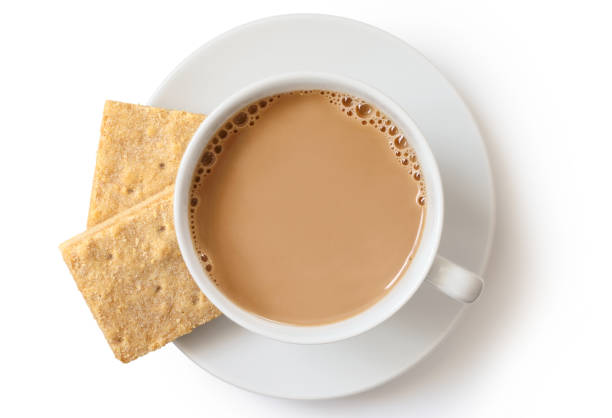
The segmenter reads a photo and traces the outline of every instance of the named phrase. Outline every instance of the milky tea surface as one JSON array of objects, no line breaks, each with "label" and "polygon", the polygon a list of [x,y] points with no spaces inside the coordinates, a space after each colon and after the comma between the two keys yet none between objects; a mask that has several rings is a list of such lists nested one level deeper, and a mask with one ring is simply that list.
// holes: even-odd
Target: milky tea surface
[{"label": "milky tea surface", "polygon": [[372,305],[389,291],[409,265],[418,246],[427,208],[427,197],[418,158],[404,133],[381,111],[357,97],[333,91],[309,90],[290,92],[261,99],[245,107],[225,122],[208,144],[193,175],[189,210],[192,238],[203,268],[225,295],[247,311],[278,322],[300,325],[327,324],[351,317]]}]

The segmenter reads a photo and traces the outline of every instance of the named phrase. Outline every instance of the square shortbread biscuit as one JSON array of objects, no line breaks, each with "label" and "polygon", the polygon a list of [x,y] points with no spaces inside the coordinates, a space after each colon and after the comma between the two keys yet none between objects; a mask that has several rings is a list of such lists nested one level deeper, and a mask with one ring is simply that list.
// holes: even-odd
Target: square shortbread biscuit
[{"label": "square shortbread biscuit", "polygon": [[217,317],[221,314],[205,297],[190,276],[181,256],[176,239],[172,215],[173,185],[156,195],[61,244],[60,248],[62,255],[91,311],[117,358],[123,362],[128,362],[189,332],[194,328]]},{"label": "square shortbread biscuit", "polygon": [[204,115],[111,101],[106,101],[104,110],[89,210],[88,227],[95,225],[116,214],[131,207],[174,183],[180,161],[186,147],[194,133],[204,119]]}]

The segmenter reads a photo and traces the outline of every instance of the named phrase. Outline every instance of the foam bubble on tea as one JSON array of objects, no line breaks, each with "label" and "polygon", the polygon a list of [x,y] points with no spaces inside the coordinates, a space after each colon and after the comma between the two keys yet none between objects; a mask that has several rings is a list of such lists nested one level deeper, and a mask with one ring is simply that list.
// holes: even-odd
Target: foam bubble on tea
[{"label": "foam bubble on tea", "polygon": [[387,294],[408,267],[418,247],[427,209],[427,196],[418,158],[410,144],[410,137],[380,110],[360,98],[334,91],[300,90],[259,99],[232,115],[210,140],[193,175],[189,209],[192,239],[205,272],[228,298],[247,311],[274,321],[298,325],[317,325],[335,322],[351,317],[368,308]]}]

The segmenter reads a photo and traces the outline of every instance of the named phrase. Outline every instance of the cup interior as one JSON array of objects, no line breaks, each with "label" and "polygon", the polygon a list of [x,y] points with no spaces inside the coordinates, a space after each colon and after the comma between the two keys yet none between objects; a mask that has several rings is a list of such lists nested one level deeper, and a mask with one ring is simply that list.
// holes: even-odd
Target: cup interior
[{"label": "cup interior", "polygon": [[[425,278],[433,262],[439,245],[443,221],[443,199],[442,186],[438,167],[426,140],[416,125],[405,111],[382,93],[358,81],[334,74],[314,73],[291,73],[272,77],[253,84],[235,93],[220,104],[204,121],[195,133],[182,158],[177,175],[174,200],[174,216],[177,238],[183,258],[193,278],[209,300],[234,322],[256,333],[285,342],[311,344],[332,342],[351,337],[369,330],[394,314],[414,294]],[[410,265],[390,291],[376,303],[354,316],[335,323],[310,326],[302,326],[276,322],[256,315],[243,309],[224,295],[212,281],[198,259],[190,233],[188,210],[190,181],[205,147],[225,121],[243,107],[260,98],[291,91],[311,89],[333,90],[363,98],[377,107],[399,126],[410,138],[410,143],[419,158],[425,184],[427,203],[427,212],[419,246]]]}]

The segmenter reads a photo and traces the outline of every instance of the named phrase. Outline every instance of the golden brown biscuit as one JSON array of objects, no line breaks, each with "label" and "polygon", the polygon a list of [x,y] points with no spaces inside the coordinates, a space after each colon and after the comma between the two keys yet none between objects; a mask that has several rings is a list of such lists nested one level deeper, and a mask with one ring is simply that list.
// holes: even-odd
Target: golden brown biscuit
[{"label": "golden brown biscuit", "polygon": [[205,297],[190,276],[181,256],[176,239],[172,215],[172,203],[173,185],[150,198],[71,239],[60,245],[63,257],[88,305],[104,334],[116,357],[123,362],[128,362],[189,332],[194,328],[217,317],[220,313]]},{"label": "golden brown biscuit", "polygon": [[93,226],[159,192],[164,188],[174,183],[180,160],[188,143],[198,127],[204,119],[203,115],[112,101],[107,101],[104,108],[100,140],[98,149],[87,226]]}]

